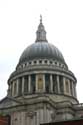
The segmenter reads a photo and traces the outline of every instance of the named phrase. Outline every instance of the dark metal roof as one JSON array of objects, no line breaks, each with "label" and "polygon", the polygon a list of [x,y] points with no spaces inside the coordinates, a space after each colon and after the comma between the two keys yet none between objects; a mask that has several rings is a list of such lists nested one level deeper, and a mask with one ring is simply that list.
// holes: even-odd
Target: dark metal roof
[{"label": "dark metal roof", "polygon": [[49,42],[44,41],[46,42],[42,41],[44,42],[37,42],[26,48],[22,54],[20,58],[19,63],[20,64],[24,62],[25,62],[35,59],[43,59],[41,58],[45,59],[43,58],[48,59],[54,59],[63,63],[65,63],[64,57],[63,56],[59,50],[53,45],[48,43]]}]

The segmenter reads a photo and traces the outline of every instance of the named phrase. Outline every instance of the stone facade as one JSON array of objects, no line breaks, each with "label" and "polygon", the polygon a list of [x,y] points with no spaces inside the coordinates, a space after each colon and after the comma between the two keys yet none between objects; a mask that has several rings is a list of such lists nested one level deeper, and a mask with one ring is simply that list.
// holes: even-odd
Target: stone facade
[{"label": "stone facade", "polygon": [[35,43],[25,49],[19,60],[19,62],[16,67],[15,71],[11,74],[8,80],[8,92],[6,97],[0,101],[0,113],[4,115],[10,115],[11,119],[11,125],[38,125],[41,123],[45,123],[57,121],[83,117],[83,105],[78,102],[76,94],[76,85],[77,81],[73,73],[69,70],[67,65],[60,51],[54,46],[48,43],[47,39],[46,38],[46,32],[42,23],[42,19],[41,17],[37,32],[37,38]]}]

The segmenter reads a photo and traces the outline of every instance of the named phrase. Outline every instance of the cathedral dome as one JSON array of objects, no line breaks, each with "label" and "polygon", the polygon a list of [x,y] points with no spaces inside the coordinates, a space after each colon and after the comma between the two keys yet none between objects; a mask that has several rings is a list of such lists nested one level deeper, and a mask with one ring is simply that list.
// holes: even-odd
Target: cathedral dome
[{"label": "cathedral dome", "polygon": [[37,42],[26,48],[22,54],[19,61],[19,64],[32,60],[37,59],[41,59],[39,58],[44,59],[53,59],[65,64],[65,61],[61,52],[53,45],[47,42],[43,41],[44,42],[41,41],[39,42]]},{"label": "cathedral dome", "polygon": [[37,32],[36,31],[37,37],[35,43],[34,43],[25,49],[21,56],[19,60],[19,64],[20,64],[36,59],[52,59],[57,61],[58,62],[62,62],[60,63],[66,64],[63,56],[61,52],[53,45],[49,43],[48,42],[46,38],[46,32],[44,28],[44,25],[42,23],[42,18],[40,21],[40,24],[39,24]]},{"label": "cathedral dome", "polygon": [[73,73],[69,70],[67,65],[61,52],[53,45],[47,41],[46,36],[46,32],[43,24],[42,23],[42,17],[40,20],[40,25],[39,23],[38,29],[36,33],[37,36],[36,37],[35,43],[34,43],[26,48],[21,55],[15,71],[10,75],[8,82],[9,88],[7,93],[13,97],[19,97],[26,96],[24,97],[34,96],[32,97],[42,94],[47,94],[53,98],[55,98],[54,100],[58,101],[58,98],[61,98],[62,102],[64,99],[65,101],[69,99],[71,102],[75,103],[77,102],[76,97],[75,87],[76,85],[76,79]]}]

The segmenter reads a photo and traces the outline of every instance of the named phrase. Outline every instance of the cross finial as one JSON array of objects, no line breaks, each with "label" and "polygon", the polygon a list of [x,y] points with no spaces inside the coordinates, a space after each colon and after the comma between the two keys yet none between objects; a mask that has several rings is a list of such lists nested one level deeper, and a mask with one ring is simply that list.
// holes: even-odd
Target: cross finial
[{"label": "cross finial", "polygon": [[42,15],[40,15],[40,23],[42,23]]}]

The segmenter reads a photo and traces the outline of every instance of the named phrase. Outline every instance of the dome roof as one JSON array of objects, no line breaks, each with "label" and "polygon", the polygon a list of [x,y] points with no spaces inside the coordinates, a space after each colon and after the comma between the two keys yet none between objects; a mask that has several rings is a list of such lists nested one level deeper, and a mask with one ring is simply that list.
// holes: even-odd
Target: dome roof
[{"label": "dome roof", "polygon": [[37,36],[36,39],[35,43],[25,49],[20,58],[19,63],[20,64],[31,60],[38,59],[42,59],[40,58],[47,59],[54,59],[61,62],[65,64],[65,61],[60,51],[53,45],[49,43],[48,42],[46,38],[46,32],[43,24],[42,23],[42,17],[40,20],[40,25],[39,23],[38,29],[36,33]]},{"label": "dome roof", "polygon": [[19,63],[21,63],[29,61],[35,59],[54,59],[63,63],[65,63],[65,61],[62,54],[61,53],[55,46],[47,42],[46,42],[42,41],[44,42],[37,42],[26,48],[22,54],[20,58]]}]

